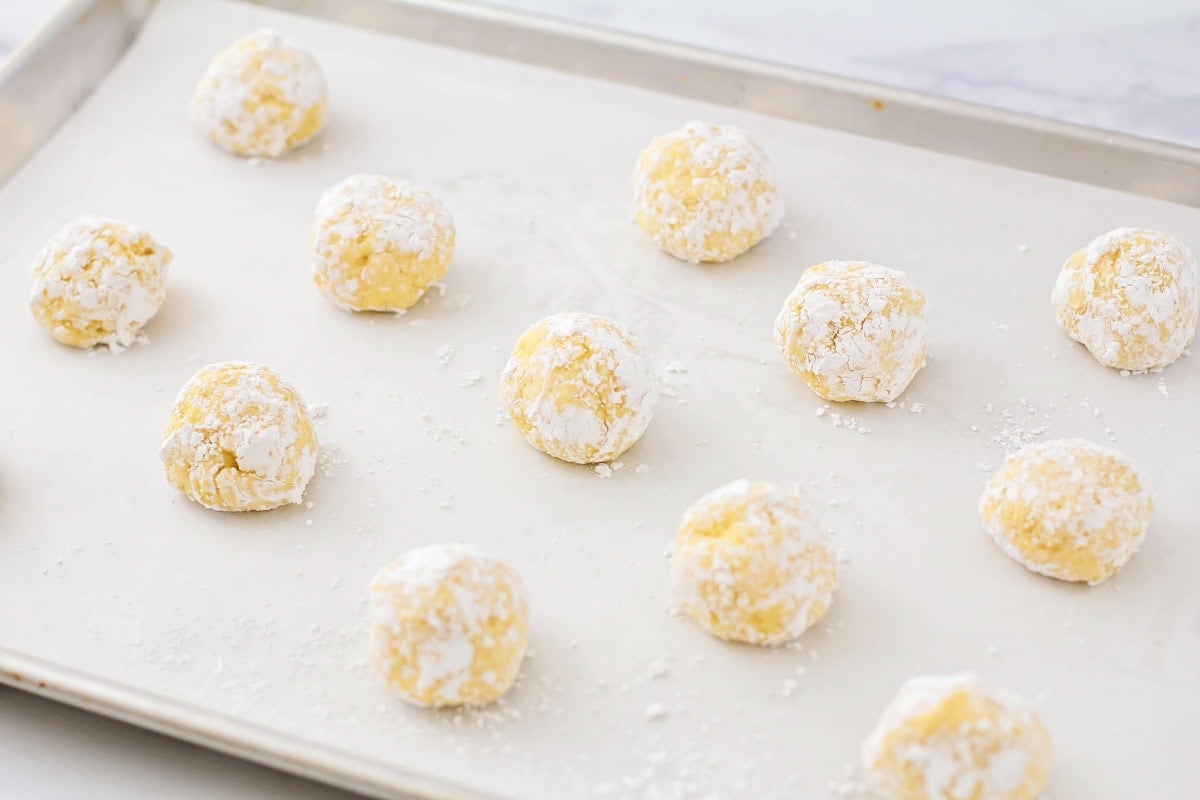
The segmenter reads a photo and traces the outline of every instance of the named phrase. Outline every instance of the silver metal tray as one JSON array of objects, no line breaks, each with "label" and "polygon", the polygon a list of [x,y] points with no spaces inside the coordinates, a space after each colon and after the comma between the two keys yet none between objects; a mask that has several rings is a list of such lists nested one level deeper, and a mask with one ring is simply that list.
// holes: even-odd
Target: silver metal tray
[{"label": "silver metal tray", "polygon": [[[1200,151],[1112,134],[730,56],[462,3],[426,0],[424,2],[385,2],[384,0],[276,0],[257,4],[426,43],[663,94],[662,96],[711,103],[739,119],[750,113],[820,128],[811,134],[811,141],[835,153],[844,141],[846,152],[880,154],[882,151],[853,139],[860,136],[929,150],[924,153],[896,148],[894,155],[903,160],[906,174],[920,175],[922,169],[945,170],[956,164],[978,176],[985,173],[971,166],[973,161],[1013,168],[1046,177],[1035,181],[1031,177],[986,172],[1005,186],[978,186],[973,189],[989,197],[987,209],[1003,208],[1003,193],[1042,187],[1069,203],[1095,203],[1098,217],[1113,221],[1122,214],[1138,212],[1180,227],[1179,234],[1196,236],[1198,218],[1192,210],[1144,199],[1200,207]],[[46,651],[37,654],[0,647],[0,681],[62,701],[174,736],[378,797],[401,796],[403,792],[433,798],[485,798],[491,796],[477,787],[490,784],[489,775],[470,774],[470,765],[458,765],[455,769],[402,769],[377,754],[366,757],[355,747],[353,752],[328,741],[320,741],[283,717],[280,723],[257,722],[218,704],[182,699],[184,696],[164,681],[158,688],[113,678],[117,661],[110,661],[105,671],[94,669],[78,642],[72,657],[47,657]],[[78,0],[0,67],[0,191],[10,181],[105,79],[135,40],[154,4],[119,0]],[[1013,331],[1009,343],[1027,356],[1046,350],[1045,342],[1050,342],[1064,352],[1062,360],[1040,366],[1025,363],[1029,376],[1042,378],[1055,388],[1047,396],[1058,397],[1057,381],[1093,381],[1092,399],[1102,401],[1113,420],[1110,424],[1128,433],[1130,445],[1144,435],[1153,454],[1150,459],[1163,491],[1172,490],[1176,499],[1163,504],[1162,515],[1168,521],[1188,518],[1194,510],[1189,497],[1181,493],[1181,478],[1162,465],[1174,464],[1174,471],[1195,463],[1195,452],[1168,453],[1173,437],[1160,431],[1139,431],[1142,405],[1159,396],[1154,377],[1120,384],[1116,378],[1100,372],[1078,349],[1069,347],[1054,334],[1041,313],[1031,316],[1028,325]],[[663,361],[678,354],[697,364],[700,373],[729,377],[724,372],[737,372],[729,382],[761,380],[769,409],[745,410],[747,431],[758,425],[783,424],[784,408],[800,407],[808,438],[803,441],[818,450],[825,444],[824,456],[814,452],[814,464],[824,458],[841,469],[847,459],[873,458],[858,440],[846,445],[845,435],[831,432],[826,423],[812,417],[811,408],[817,403],[797,389],[786,375],[757,366],[761,354],[758,342],[740,333],[721,344],[725,351],[734,354],[733,362],[717,360],[712,351],[694,345],[692,320],[678,307],[678,338],[672,339],[669,331],[675,324],[656,327],[653,322],[644,322],[652,335],[657,332]],[[963,388],[944,383],[944,374],[931,367],[909,394],[941,404],[942,413],[926,413],[920,417],[901,410],[858,409],[855,412],[874,427],[879,440],[877,461],[888,461],[893,453],[928,446],[930,436],[943,436],[943,445],[961,440],[959,428],[954,428],[968,413],[979,414],[979,397],[962,394]],[[690,673],[697,682],[705,677],[699,674],[709,669],[726,676],[755,674],[754,680],[778,682],[778,675],[794,672],[794,664],[786,664],[787,655],[763,656],[742,651],[714,651],[715,645],[678,622],[668,646],[678,650],[678,672]],[[874,556],[852,536],[846,549],[860,550],[849,568],[851,578],[844,598],[838,600],[826,629],[810,634],[805,641],[838,640],[838,647],[830,645],[821,663],[838,663],[839,652],[870,647],[856,629],[854,614],[869,605],[863,600],[871,591],[863,581],[873,559],[881,566],[906,563],[907,555],[882,552]],[[641,537],[638,570],[644,569],[652,583],[663,543],[670,537],[669,523],[692,496],[720,481],[701,466],[682,468],[669,479],[655,470],[645,480],[661,481],[665,499],[651,503],[651,510],[645,512],[658,523],[651,547]],[[995,570],[1001,586],[1018,585],[1020,591],[1029,592],[1041,610],[1051,609],[1050,613],[1085,614],[1079,594],[1044,582],[1022,583],[1026,576],[1009,572],[1005,563],[996,564],[997,556],[987,544],[973,545],[966,551],[982,559],[983,570]],[[703,288],[702,304],[741,290],[736,272],[674,272],[685,268],[661,257],[648,248],[634,249],[642,244],[633,234],[622,252],[633,267],[652,263],[662,279],[710,281]],[[512,449],[508,457],[547,479],[564,481],[565,494],[595,491],[595,485],[581,482],[578,472],[544,464],[502,432],[482,434],[490,444]],[[773,286],[764,282],[751,287],[745,300],[763,300],[764,307],[785,292],[795,275],[786,276],[790,256],[775,244],[754,255],[760,274],[773,274]],[[549,302],[566,298],[569,301],[608,303],[635,316],[655,301],[653,293],[614,299],[621,293],[606,287],[596,288],[602,281],[591,279],[585,292],[579,287],[562,290],[562,296],[537,298]],[[1082,243],[1083,224],[1077,217],[1066,224],[1063,232],[1029,231],[1030,252],[1045,260],[1052,271],[1066,245]],[[902,676],[873,672],[858,675],[871,689],[863,692],[863,707],[854,709],[849,736],[865,734],[872,709],[878,708]],[[1158,550],[1139,555],[1135,565],[1152,565],[1170,572],[1169,562],[1177,558],[1184,565],[1196,557],[1196,546],[1178,537],[1165,536]],[[786,461],[768,440],[762,450],[748,455],[736,449],[734,439],[726,443],[730,467],[747,471],[767,463],[777,475]],[[1108,787],[1102,773],[1090,782],[1069,768],[1055,795],[1102,797]],[[966,289],[950,272],[931,272],[931,298],[948,310]],[[1170,589],[1170,580],[1157,584],[1148,567],[1131,570],[1126,595],[1149,592],[1146,604]],[[895,220],[881,222],[880,258],[911,258],[897,243],[905,240]],[[1121,611],[1111,594],[1093,593],[1091,613],[1108,608],[1109,623],[1136,631],[1134,616]],[[990,328],[990,320],[972,319],[973,315],[950,313],[954,323],[943,333],[943,343],[954,337],[985,336],[970,327],[976,323]],[[1197,647],[1195,635],[1187,633],[1177,619],[1175,627],[1157,632],[1158,647],[1162,641],[1182,642],[1173,651],[1175,659]],[[1185,394],[1196,383],[1195,365],[1186,362],[1167,373],[1173,392]],[[500,333],[480,337],[472,346],[478,358],[500,358],[486,355],[488,342],[505,349],[517,319],[508,320]],[[993,649],[987,636],[995,636],[995,642],[1010,634],[1017,636],[1015,629],[978,636],[969,643],[981,664],[965,664],[982,669],[990,667],[984,651]],[[650,461],[669,460],[670,444],[652,435],[634,452]],[[1199,702],[1194,693],[1188,695],[1185,675],[1182,692],[1158,696],[1166,708],[1174,704],[1182,716]],[[1039,267],[1013,267],[1020,279],[1034,281],[1034,289],[1021,299],[1043,304]],[[879,523],[898,515],[890,497],[860,510],[864,519],[875,517]],[[980,454],[998,456],[990,444],[952,444],[958,454],[973,466]],[[511,780],[502,795],[536,793],[537,774]],[[626,482],[614,507],[639,502],[633,488],[633,476],[623,472],[614,483]],[[684,436],[690,431],[665,411],[653,430],[669,430]],[[811,793],[812,787],[839,776],[836,774],[804,775],[795,789]],[[269,517],[261,524],[269,527],[274,519],[282,526],[301,525],[305,512]],[[945,666],[913,658],[911,665],[903,662],[906,654],[897,651],[896,670],[923,666],[932,670]],[[790,234],[820,240],[827,247],[832,238],[821,239],[821,234],[803,230],[785,230],[775,237],[786,242]],[[623,709],[636,717],[644,701],[632,698],[645,687],[635,684]],[[548,644],[536,658],[533,672],[555,662],[554,648]],[[174,346],[187,347],[168,336],[145,350],[162,355]],[[611,796],[643,792],[649,798],[651,787],[644,783],[610,791]],[[995,670],[1029,678],[1025,664],[994,665]],[[4,347],[26,347],[25,341],[12,334],[28,321],[3,329],[5,336],[14,336]],[[703,397],[692,395],[695,412],[720,420],[721,413],[710,414]],[[956,184],[943,176],[931,181],[931,196]],[[972,253],[981,262],[994,266],[1013,257]],[[934,351],[935,365],[944,352],[953,364],[956,352],[952,343]],[[590,794],[595,785],[559,790],[559,796]],[[1186,409],[1174,402],[1165,417],[1186,420]],[[997,306],[997,314],[1023,315],[1022,305]],[[590,231],[592,244],[613,234],[606,222],[602,230]],[[978,370],[971,374],[982,383],[1002,370]],[[993,388],[988,396],[1001,403],[1011,388]],[[1107,630],[1098,618],[1080,624],[1088,628],[1094,621],[1097,640]],[[968,479],[955,492],[969,497],[977,489]],[[708,653],[709,666],[689,660],[689,653]],[[902,494],[913,491],[900,477],[891,491]],[[1081,420],[1063,422],[1064,433],[1079,431]],[[922,209],[910,209],[912,219],[931,224]],[[640,640],[651,640],[651,631],[635,629],[629,633]],[[653,106],[639,93],[636,107],[645,113]],[[182,357],[172,367],[172,381],[176,372],[190,371],[195,365],[184,368]],[[371,557],[376,562],[384,561],[396,553],[382,550]],[[807,222],[802,204],[793,204],[791,213]],[[953,517],[963,527],[971,527],[970,513]],[[209,525],[207,518],[188,516],[188,525]],[[145,377],[143,389],[162,391],[162,386]],[[784,126],[771,133],[780,152]],[[616,747],[629,731],[617,730],[611,738]],[[857,481],[844,479],[839,490],[851,491]],[[785,730],[779,719],[767,726],[776,733]],[[5,614],[22,614],[15,604],[4,606]],[[1050,179],[1068,179],[1086,185],[1074,187]],[[560,590],[570,590],[571,576],[563,576]],[[530,564],[536,561],[536,550],[521,555]],[[352,401],[343,397],[343,405],[331,404],[336,414]],[[1158,796],[1168,796],[1172,785],[1164,782]],[[518,317],[542,306],[530,303],[530,309],[518,309]],[[1196,603],[1195,594],[1183,596],[1182,603]],[[325,495],[345,489],[318,487]],[[0,226],[0,233],[12,239],[15,233]],[[44,360],[59,357],[43,354],[27,358]],[[603,642],[619,658],[614,648],[623,643]],[[679,688],[681,704],[691,690]],[[849,188],[864,188],[862,176]],[[1078,709],[1077,700],[1063,703],[1067,708]],[[836,714],[836,707],[822,708],[820,713]],[[980,577],[981,585],[993,579],[991,573]],[[950,619],[948,625],[966,625],[961,619]],[[650,288],[669,292],[664,282]],[[614,97],[634,97],[613,89]],[[361,330],[345,333],[346,338],[361,335]],[[865,659],[880,664],[878,653]],[[556,602],[559,596],[550,594],[546,604]],[[804,182],[790,186],[794,195]],[[721,438],[714,435],[713,448],[721,444]],[[758,796],[773,796],[759,787]],[[1011,391],[1016,392],[1019,380],[1012,381]],[[926,631],[931,641],[937,641],[933,631]],[[845,760],[852,760],[854,752],[846,751]],[[983,229],[969,231],[983,238]],[[991,287],[999,298],[1001,285]],[[962,652],[953,654],[954,659],[966,658]],[[811,692],[821,694],[823,689],[812,686]],[[662,609],[650,602],[655,615]],[[1167,679],[1152,670],[1147,675]],[[944,156],[961,156],[961,163]],[[848,209],[853,197],[843,198]],[[971,601],[964,599],[962,606],[969,609]],[[842,203],[836,189],[828,189]],[[616,608],[616,615],[632,612]],[[346,627],[355,627],[357,620],[350,620]],[[460,781],[471,788],[455,788]],[[1129,197],[1106,191],[1128,192]],[[28,252],[27,242],[17,248]],[[661,599],[657,590],[653,594],[654,601]],[[158,398],[156,408],[168,398]],[[843,447],[847,454],[834,456]],[[510,471],[502,464],[493,468]],[[1142,392],[1132,400],[1130,393]],[[324,500],[317,511],[328,506]],[[544,678],[548,667],[537,677]],[[859,480],[859,488],[869,485]],[[5,589],[0,587],[0,603]]]},{"label": "silver metal tray", "polygon": [[[713,52],[693,47],[454,0],[246,0],[250,3],[398,36],[738,108],[823,127],[1189,205],[1200,205],[1200,150],[805,70]],[[0,135],[8,139],[0,153],[0,182],[13,173],[104,78],[136,36],[154,0],[76,0],[0,65]]]}]

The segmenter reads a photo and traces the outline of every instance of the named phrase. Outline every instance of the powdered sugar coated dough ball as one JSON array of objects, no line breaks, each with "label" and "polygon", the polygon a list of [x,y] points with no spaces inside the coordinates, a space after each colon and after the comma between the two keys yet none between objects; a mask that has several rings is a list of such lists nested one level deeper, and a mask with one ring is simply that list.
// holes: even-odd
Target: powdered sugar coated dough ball
[{"label": "powdered sugar coated dough ball", "polygon": [[654,140],[639,156],[633,174],[635,218],[639,226],[666,252],[689,262],[725,262],[742,254],[773,232],[783,217],[784,207],[766,153],[741,130],[733,126],[690,122],[683,128]]},{"label": "powdered sugar coated dough ball", "polygon": [[213,510],[232,511],[265,510],[300,501],[304,490],[314,472],[317,455],[317,441],[311,417],[298,392],[270,368],[249,362],[230,361],[209,365],[198,371],[183,387],[173,407],[160,451],[168,482],[192,500]]},{"label": "powdered sugar coated dough ball", "polygon": [[980,516],[985,529],[1006,553],[1032,571],[1062,580],[1097,584],[1114,574],[1133,556],[1145,536],[1153,511],[1153,503],[1133,465],[1120,452],[1080,439],[1065,439],[1030,445],[1013,454],[986,486],[980,501]]},{"label": "powdered sugar coated dough ball", "polygon": [[778,644],[797,637],[827,613],[837,581],[836,557],[806,500],[796,491],[786,491],[772,484],[739,480],[705,495],[685,513],[679,528],[671,561],[674,594],[681,609],[712,635],[725,639],[762,645]]},{"label": "powdered sugar coated dough ball", "polygon": [[106,346],[117,352],[138,340],[144,326],[157,312],[165,300],[165,276],[173,254],[143,230],[116,221],[92,217],[82,217],[71,222],[50,240],[39,255],[34,265],[30,303],[34,318],[58,341],[77,347]]},{"label": "powdered sugar coated dough ball", "polygon": [[337,305],[351,311],[400,311],[414,305],[432,285],[444,276],[454,253],[455,227],[448,209],[433,195],[376,175],[353,175],[325,192],[317,206],[313,226],[313,276],[318,289]]},{"label": "powdered sugar coated dough ball", "polygon": [[380,571],[370,584],[371,634],[368,657],[373,668],[401,698],[420,706],[453,706],[490,703],[500,698],[515,682],[527,647],[529,627],[529,604],[522,580],[512,567],[472,546],[453,544],[428,546],[413,550]]},{"label": "powdered sugar coated dough ball", "polygon": [[323,128],[327,103],[326,83],[315,58],[292,39],[273,31],[264,29],[239,39],[217,55],[195,88],[190,107],[192,117],[213,143],[239,156],[277,157],[311,140]]},{"label": "powdered sugar coated dough ball", "polygon": [[820,397],[833,401],[889,402],[899,397],[926,361],[926,333],[925,298],[900,271],[865,262],[830,261],[808,268],[787,298],[774,326],[774,340],[789,367]]},{"label": "powdered sugar coated dough ball", "polygon": [[880,796],[893,800],[1036,800],[1045,786],[1052,757],[1051,739],[1044,725],[1019,697],[1010,692],[985,685],[968,672],[956,675],[915,677],[905,683],[882,716],[863,748],[863,760],[869,781]]},{"label": "powdered sugar coated dough ball", "polygon": [[1073,339],[1083,344],[1099,362],[1111,368],[1141,371],[1164,367],[1177,360],[1195,336],[1200,308],[1200,269],[1193,254],[1180,242],[1167,234],[1147,229],[1119,228],[1100,236],[1070,257],[1061,270],[1051,297],[1059,326]]},{"label": "powdered sugar coated dough ball", "polygon": [[501,377],[502,405],[521,434],[534,448],[568,462],[587,464],[614,460],[639,440],[650,423],[656,394],[652,364],[647,350],[635,334],[624,325],[606,317],[580,313],[564,313],[545,318],[527,329],[520,337]]}]

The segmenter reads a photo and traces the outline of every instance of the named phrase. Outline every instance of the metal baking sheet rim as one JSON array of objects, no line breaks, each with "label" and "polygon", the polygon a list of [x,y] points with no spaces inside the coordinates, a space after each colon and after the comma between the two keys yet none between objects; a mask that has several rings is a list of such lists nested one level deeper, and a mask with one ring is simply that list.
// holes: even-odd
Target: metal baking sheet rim
[{"label": "metal baking sheet rim", "polygon": [[85,675],[0,647],[0,683],[24,691],[204,747],[347,790],[383,798],[406,798],[414,796],[434,800],[504,800],[501,796],[465,788],[402,771],[328,747],[313,745],[299,738],[282,736],[256,725],[150,693],[128,689],[120,685]]},{"label": "metal baking sheet rim", "polygon": [[[241,0],[246,3],[547,68],[752,111],[808,124],[1173,202],[1200,208],[1200,148],[1136,137],[821,73],[458,0]],[[95,88],[136,37],[155,0],[73,0],[0,67],[0,185],[12,175]],[[19,131],[5,142],[5,124]]]},{"label": "metal baking sheet rim", "polygon": [[[314,0],[247,0],[253,4],[306,13],[311,16],[655,90],[674,93],[831,128],[1200,207],[1200,149],[1117,134],[628,35],[447,0]],[[163,697],[94,678],[0,647],[0,683],[225,753],[353,791],[381,797],[421,796],[436,800],[501,800],[496,796],[432,780]],[[116,0],[73,0],[0,66],[0,111],[25,115],[23,131],[0,152],[0,184],[13,174],[95,88],[132,42],[153,3]],[[48,59],[66,52],[71,68],[47,70]],[[71,46],[86,39],[89,48]]]}]

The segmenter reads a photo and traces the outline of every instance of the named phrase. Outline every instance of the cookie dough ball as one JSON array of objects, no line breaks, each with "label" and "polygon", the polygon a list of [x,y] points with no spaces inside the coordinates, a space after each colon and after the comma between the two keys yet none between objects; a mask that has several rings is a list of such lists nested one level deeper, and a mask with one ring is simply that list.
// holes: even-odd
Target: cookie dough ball
[{"label": "cookie dough ball", "polygon": [[301,501],[303,492],[314,472],[317,455],[317,440],[310,415],[298,392],[270,368],[249,362],[231,361],[204,366],[183,386],[172,409],[160,451],[168,482],[189,498],[210,509],[225,511],[266,510]]},{"label": "cookie dough ball", "polygon": [[773,232],[783,217],[784,208],[766,152],[737,127],[690,122],[683,128],[654,140],[639,156],[633,174],[635,217],[638,225],[667,253],[689,262],[724,262],[741,255]]},{"label": "cookie dough ball", "polygon": [[401,311],[415,304],[429,288],[446,274],[455,247],[455,227],[448,209],[432,195],[376,175],[356,175],[325,191],[317,207],[313,224],[314,280],[321,292],[342,309],[361,311]]},{"label": "cookie dough ball", "polygon": [[165,299],[165,276],[173,254],[143,230],[112,220],[84,216],[71,222],[46,244],[34,265],[31,296],[31,310],[36,320],[59,342],[78,347],[105,345],[116,352],[138,340],[144,326],[158,311]]},{"label": "cookie dough ball", "polygon": [[1200,308],[1200,269],[1193,254],[1181,242],[1166,234],[1147,229],[1120,228],[1100,236],[1070,257],[1061,270],[1051,297],[1059,326],[1073,339],[1083,344],[1099,362],[1111,368],[1140,371],[1162,368],[1177,360],[1195,336]]},{"label": "cookie dough ball", "polygon": [[984,527],[1005,553],[1035,572],[1062,580],[1098,584],[1117,572],[1134,554],[1145,536],[1154,507],[1133,465],[1120,453],[1081,439],[1066,439],[1030,445],[1015,453],[988,483],[980,500],[980,515]]},{"label": "cookie dough ball", "polygon": [[452,706],[482,704],[496,701],[514,684],[528,644],[529,604],[521,578],[512,567],[472,546],[452,544],[427,546],[409,552],[380,571],[370,584],[371,632],[368,658],[373,668],[401,698],[421,706]]},{"label": "cookie dough ball", "polygon": [[624,325],[603,316],[579,313],[564,313],[545,318],[527,329],[520,337],[501,377],[502,405],[525,440],[542,452],[571,463],[591,464],[614,460],[636,443],[650,423],[656,394],[654,373],[649,354],[637,336]]},{"label": "cookie dough ball", "polygon": [[958,675],[914,677],[905,683],[882,716],[863,748],[863,759],[869,782],[881,796],[896,800],[1036,800],[1046,783],[1052,755],[1050,735],[1042,723],[1020,698],[1007,691],[986,686],[973,675],[964,673]]},{"label": "cookie dough ball", "polygon": [[192,117],[215,144],[239,156],[277,157],[311,140],[323,128],[327,103],[327,92],[324,78],[314,57],[289,37],[264,29],[238,40],[217,55],[195,89],[190,108]]},{"label": "cookie dough ball", "polygon": [[671,563],[674,593],[679,607],[710,634],[728,640],[765,645],[782,643],[797,637],[827,613],[837,581],[836,557],[805,498],[795,491],[786,491],[777,486],[741,479],[705,495],[686,512],[679,527]]},{"label": "cookie dough ball", "polygon": [[821,398],[832,401],[889,402],[899,397],[926,361],[926,333],[925,298],[900,271],[865,262],[830,261],[808,268],[787,298],[774,326],[774,340],[789,367]]}]

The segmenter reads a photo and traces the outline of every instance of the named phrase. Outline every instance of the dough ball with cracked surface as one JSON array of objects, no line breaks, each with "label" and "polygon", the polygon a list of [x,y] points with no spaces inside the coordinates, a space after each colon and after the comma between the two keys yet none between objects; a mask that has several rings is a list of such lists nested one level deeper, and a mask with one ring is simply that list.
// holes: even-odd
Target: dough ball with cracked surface
[{"label": "dough ball with cracked surface", "polygon": [[419,706],[433,707],[486,704],[498,700],[513,685],[520,669],[529,638],[529,603],[521,577],[511,566],[471,545],[451,544],[428,546],[412,550],[380,571],[370,583],[371,633],[368,658],[373,668],[400,697]]},{"label": "dough ball with cracked surface", "polygon": [[1034,572],[1065,581],[1098,584],[1117,572],[1134,554],[1144,538],[1153,512],[1153,503],[1136,469],[1127,458],[1112,449],[1080,439],[1061,439],[1030,445],[1012,455],[986,486],[978,505],[983,526],[1005,553]]},{"label": "dough ball with cracked surface", "polygon": [[689,262],[724,262],[743,254],[773,232],[783,217],[784,204],[776,185],[770,162],[762,148],[738,127],[691,122],[680,129],[656,139],[639,155],[633,174],[636,222],[665,252]]},{"label": "dough ball with cracked surface", "polygon": [[615,460],[638,441],[650,423],[656,394],[654,372],[649,353],[639,338],[628,327],[607,317],[581,313],[563,313],[544,318],[522,333],[501,376],[502,405],[523,437],[538,450],[565,461],[583,465]]},{"label": "dough ball with cracked surface", "polygon": [[774,340],[789,367],[821,398],[832,401],[891,402],[900,396],[926,361],[926,332],[925,297],[900,271],[865,262],[830,261],[808,268],[787,298],[774,326]]},{"label": "dough ball with cracked surface", "polygon": [[216,56],[195,88],[190,105],[191,116],[213,143],[235,155],[251,157],[277,157],[306,143],[318,134],[324,125],[327,102],[326,84],[316,59],[296,41],[272,30],[263,29],[237,40]]},{"label": "dough ball with cracked surface", "polygon": [[1200,313],[1200,267],[1191,251],[1175,238],[1152,229],[1118,228],[1097,238],[1066,260],[1051,295],[1058,325],[1073,339],[1083,344],[1099,362],[1111,368],[1138,371],[1162,368],[1177,360],[1194,338]]},{"label": "dough ball with cracked surface", "polygon": [[182,388],[172,409],[160,450],[168,482],[190,499],[212,510],[231,511],[267,510],[301,501],[304,490],[316,469],[317,439],[309,412],[297,391],[270,368],[249,362],[231,361],[213,364],[200,369]]},{"label": "dough ball with cracked surface", "polygon": [[34,264],[30,303],[33,316],[58,341],[76,347],[108,346],[113,352],[123,349],[138,340],[146,323],[158,312],[165,299],[165,280],[172,253],[143,230],[117,221],[90,216],[76,219],[67,225],[47,243]]},{"label": "dough ball with cracked surface", "polygon": [[453,255],[456,234],[453,219],[444,205],[434,195],[377,175],[353,175],[323,193],[313,221],[313,279],[319,290],[340,308],[357,311],[401,311],[414,305],[447,271]]},{"label": "dough ball with cracked surface", "polygon": [[1052,757],[1052,741],[1044,725],[1022,699],[1011,692],[985,685],[969,672],[954,675],[913,677],[902,686],[864,745],[863,760],[869,784],[880,796],[895,800],[1036,800],[1045,786]]},{"label": "dough ball with cracked surface", "polygon": [[707,632],[723,639],[764,645],[779,644],[797,637],[827,613],[837,581],[836,556],[806,499],[796,491],[786,491],[776,485],[742,479],[715,490],[699,499],[685,514],[678,530],[671,562],[674,593],[680,608]]}]

